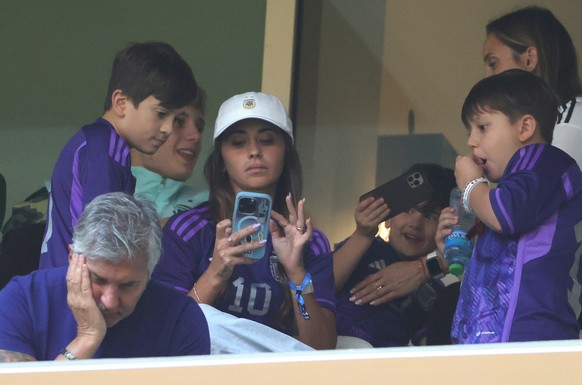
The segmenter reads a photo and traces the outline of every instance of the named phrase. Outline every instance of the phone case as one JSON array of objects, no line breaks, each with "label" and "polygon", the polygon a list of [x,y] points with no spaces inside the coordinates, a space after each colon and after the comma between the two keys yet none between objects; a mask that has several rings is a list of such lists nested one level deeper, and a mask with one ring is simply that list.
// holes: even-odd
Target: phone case
[{"label": "phone case", "polygon": [[385,220],[419,205],[429,200],[432,193],[432,188],[427,180],[421,172],[416,171],[408,173],[395,178],[384,184],[360,196],[360,201],[371,197],[378,198],[382,197],[390,209],[390,213]]},{"label": "phone case", "polygon": [[[266,194],[250,192],[239,192],[236,196],[232,222],[233,222],[233,233],[256,223],[261,225],[259,229],[241,241],[240,244],[244,244],[250,242],[259,241],[263,239],[267,239],[269,231],[269,225],[272,203],[271,197]],[[262,247],[246,252],[242,255],[247,258],[258,259],[263,257],[265,253],[265,247]]]}]

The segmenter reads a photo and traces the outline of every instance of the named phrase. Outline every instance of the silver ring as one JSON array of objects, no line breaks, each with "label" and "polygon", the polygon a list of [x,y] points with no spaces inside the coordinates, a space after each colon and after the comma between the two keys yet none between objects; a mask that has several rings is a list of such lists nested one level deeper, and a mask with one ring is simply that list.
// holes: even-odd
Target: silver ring
[{"label": "silver ring", "polygon": [[379,290],[384,286],[380,285],[375,289],[377,290]]},{"label": "silver ring", "polygon": [[231,243],[233,242],[231,241],[233,241],[231,237],[229,236],[227,240]]}]

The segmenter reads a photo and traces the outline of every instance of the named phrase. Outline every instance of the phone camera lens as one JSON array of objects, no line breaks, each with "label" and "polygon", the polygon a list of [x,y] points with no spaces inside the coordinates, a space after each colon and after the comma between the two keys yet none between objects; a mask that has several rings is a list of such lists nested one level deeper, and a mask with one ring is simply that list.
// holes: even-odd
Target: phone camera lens
[{"label": "phone camera lens", "polygon": [[239,203],[239,212],[243,213],[244,214],[252,214],[256,212],[257,206],[257,202],[255,198],[242,198]]}]

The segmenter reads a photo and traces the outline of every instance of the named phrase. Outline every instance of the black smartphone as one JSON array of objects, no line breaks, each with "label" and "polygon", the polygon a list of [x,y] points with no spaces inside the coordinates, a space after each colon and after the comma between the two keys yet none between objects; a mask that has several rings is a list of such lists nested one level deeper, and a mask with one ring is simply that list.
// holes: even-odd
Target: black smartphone
[{"label": "black smartphone", "polygon": [[390,209],[390,214],[384,219],[386,220],[400,213],[407,211],[412,208],[421,205],[429,200],[432,194],[432,188],[424,175],[418,171],[414,171],[397,177],[374,189],[360,196],[360,201],[372,197],[377,199],[382,197]]},{"label": "black smartphone", "polygon": [[[269,225],[271,213],[272,201],[270,195],[252,192],[240,192],[236,195],[232,223],[232,233],[256,223],[260,224],[259,228],[240,242],[242,244],[267,239],[269,231]],[[244,257],[255,259],[260,259],[264,256],[266,248],[262,247],[248,251],[243,254]]]}]

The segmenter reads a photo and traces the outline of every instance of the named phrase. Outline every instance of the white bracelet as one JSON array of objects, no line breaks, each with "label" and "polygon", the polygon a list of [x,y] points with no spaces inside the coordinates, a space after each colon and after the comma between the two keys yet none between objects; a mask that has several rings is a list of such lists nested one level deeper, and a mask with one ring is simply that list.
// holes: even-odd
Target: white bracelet
[{"label": "white bracelet", "polygon": [[471,213],[473,212],[470,206],[469,199],[470,194],[473,188],[477,185],[481,183],[487,183],[489,186],[489,181],[484,177],[481,177],[474,179],[467,183],[467,184],[463,190],[462,204],[464,209],[467,213]]}]

